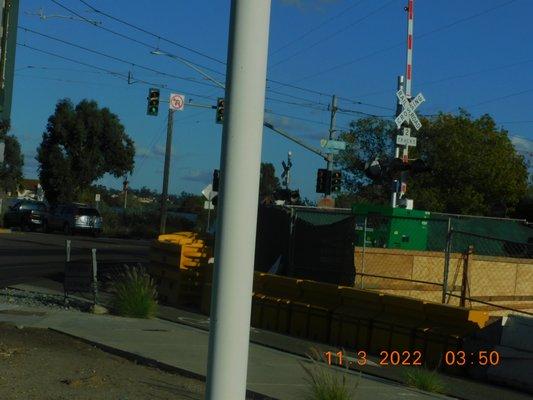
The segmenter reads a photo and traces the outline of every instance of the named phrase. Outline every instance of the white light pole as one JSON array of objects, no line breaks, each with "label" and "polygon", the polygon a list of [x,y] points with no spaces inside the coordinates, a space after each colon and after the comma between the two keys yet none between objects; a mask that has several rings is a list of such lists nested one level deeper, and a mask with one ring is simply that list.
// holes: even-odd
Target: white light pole
[{"label": "white light pole", "polygon": [[207,400],[245,400],[246,387],[255,247],[264,106],[270,10],[271,0],[232,0],[231,7],[225,106],[221,159],[219,205],[220,216],[217,222],[209,346],[206,395]]}]

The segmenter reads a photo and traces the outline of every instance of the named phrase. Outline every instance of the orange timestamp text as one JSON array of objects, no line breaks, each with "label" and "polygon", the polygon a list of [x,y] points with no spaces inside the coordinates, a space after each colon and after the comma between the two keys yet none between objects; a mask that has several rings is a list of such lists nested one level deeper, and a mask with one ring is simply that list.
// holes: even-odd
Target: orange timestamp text
[{"label": "orange timestamp text", "polygon": [[[423,366],[422,352],[418,350],[412,351],[388,351],[384,350],[379,353],[379,365],[384,366]],[[355,356],[350,356],[341,351],[336,352],[330,351],[324,353],[325,361],[330,365],[336,365],[348,367],[355,366],[363,366],[367,364],[368,360],[366,351],[361,350],[356,352],[355,351]]]}]

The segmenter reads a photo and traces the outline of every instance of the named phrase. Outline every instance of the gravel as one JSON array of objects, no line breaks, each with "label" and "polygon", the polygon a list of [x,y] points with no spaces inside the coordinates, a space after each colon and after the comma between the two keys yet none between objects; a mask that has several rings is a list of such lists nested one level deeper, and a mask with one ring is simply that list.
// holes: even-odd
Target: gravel
[{"label": "gravel", "polygon": [[9,288],[0,289],[0,303],[4,303],[24,306],[49,308],[57,310],[66,310],[87,311],[91,304],[87,302],[83,302],[79,300],[70,298],[65,300],[63,296],[59,295],[38,293]]}]

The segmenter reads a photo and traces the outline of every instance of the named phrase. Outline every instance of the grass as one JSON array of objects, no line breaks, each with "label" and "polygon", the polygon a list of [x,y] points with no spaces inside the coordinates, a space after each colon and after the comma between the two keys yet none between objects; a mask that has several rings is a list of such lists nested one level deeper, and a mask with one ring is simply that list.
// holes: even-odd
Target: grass
[{"label": "grass", "polygon": [[128,267],[122,272],[115,276],[112,284],[112,288],[115,295],[114,302],[114,308],[119,315],[127,317],[142,318],[150,318],[156,315],[157,307],[157,293],[155,283],[148,273],[140,266],[135,267]]},{"label": "grass", "polygon": [[444,384],[440,379],[435,371],[431,371],[427,369],[421,368],[415,368],[408,370],[405,374],[405,380],[407,385],[424,391],[438,393],[442,393],[444,390]]},{"label": "grass", "polygon": [[307,380],[310,385],[305,400],[356,400],[355,393],[358,384],[352,385],[348,383],[346,374],[342,374],[334,372],[333,367],[325,365],[316,361],[322,359],[316,349],[314,352],[316,357],[309,356],[312,365],[307,366],[302,363],[302,367],[308,376]]}]

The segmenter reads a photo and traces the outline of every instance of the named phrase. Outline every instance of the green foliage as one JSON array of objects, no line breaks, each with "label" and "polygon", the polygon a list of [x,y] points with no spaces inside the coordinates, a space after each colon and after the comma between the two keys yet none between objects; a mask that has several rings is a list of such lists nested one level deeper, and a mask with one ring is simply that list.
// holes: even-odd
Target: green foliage
[{"label": "green foliage", "polygon": [[157,307],[157,294],[155,284],[153,280],[147,272],[141,267],[136,267],[132,268],[128,268],[123,272],[115,276],[112,286],[114,293],[114,308],[119,315],[127,317],[142,318],[150,318],[156,315]]},{"label": "green foliage", "polygon": [[23,156],[21,153],[21,147],[16,137],[8,134],[10,127],[9,121],[3,119],[0,123],[0,141],[5,142],[5,160],[0,166],[0,188],[2,191],[15,193],[19,184],[23,177],[22,171],[23,165]]},{"label": "green foliage", "polygon": [[[498,129],[493,119],[488,114],[475,119],[462,109],[459,115],[441,113],[434,118],[422,120],[422,128],[416,135],[418,139],[418,146],[410,149],[410,158],[419,158],[425,160],[431,170],[410,177],[408,184],[408,197],[414,199],[416,208],[449,213],[506,216],[511,214],[525,194],[527,186],[527,167],[523,157],[515,149],[509,138],[507,130]],[[364,163],[378,156],[382,159],[390,159],[393,153],[396,130],[392,123],[374,118],[366,118],[350,123],[351,131],[340,135],[348,144],[346,151],[341,152],[338,161],[346,177],[345,186],[349,195],[341,198],[341,202],[367,202],[388,204],[390,196],[390,182],[374,183],[364,177]]]},{"label": "green foliage", "polygon": [[426,369],[422,368],[413,368],[408,370],[405,374],[405,381],[407,385],[429,392],[439,393],[443,393],[444,389],[444,385],[440,379],[435,371],[430,371]]},{"label": "green foliage", "polygon": [[89,187],[91,183],[108,173],[116,177],[120,177],[133,170],[135,153],[133,141],[126,133],[118,117],[106,108],[98,108],[97,102],[85,100],[81,101],[75,108],[69,100],[59,100],[54,114],[49,118],[42,142],[37,151],[37,159],[39,163],[39,177],[47,199],[50,203],[65,202],[76,200],[81,191]]},{"label": "green foliage", "polygon": [[265,198],[273,197],[274,193],[281,189],[280,183],[278,177],[276,177],[276,173],[274,165],[271,163],[261,163],[260,174],[260,180],[259,195],[260,201]]}]

